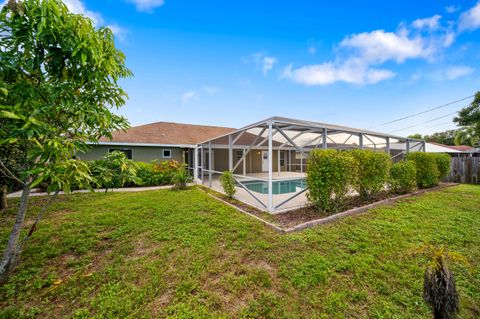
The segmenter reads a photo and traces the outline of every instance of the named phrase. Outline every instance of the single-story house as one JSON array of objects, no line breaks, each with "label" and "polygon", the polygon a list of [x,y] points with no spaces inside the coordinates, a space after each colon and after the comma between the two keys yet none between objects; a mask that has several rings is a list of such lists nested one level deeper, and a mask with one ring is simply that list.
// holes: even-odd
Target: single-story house
[{"label": "single-story house", "polygon": [[132,127],[122,131],[113,132],[111,140],[107,138],[101,138],[99,143],[90,143],[91,149],[87,152],[82,154],[78,154],[78,157],[85,160],[92,160],[99,159],[108,153],[116,150],[124,152],[129,159],[145,162],[171,160],[175,160],[190,165],[193,161],[193,150],[197,144],[205,140],[219,136],[233,131],[236,129],[225,127],[166,122],[156,122],[154,123]]},{"label": "single-story house", "polygon": [[475,153],[476,149],[473,147],[465,145],[447,145],[435,142],[426,142],[426,152],[435,153],[446,153],[452,156],[453,157],[468,157]]},{"label": "single-story house", "polygon": [[122,151],[130,158],[137,161],[168,160],[174,159],[187,164],[196,182],[222,191],[219,178],[226,170],[232,172],[236,181],[237,199],[273,213],[286,209],[306,205],[305,167],[309,152],[314,149],[352,149],[356,148],[369,149],[389,154],[394,161],[400,160],[408,152],[425,151],[426,146],[423,140],[392,135],[373,131],[323,123],[279,117],[272,117],[238,129],[223,127],[161,122],[133,127],[124,131],[114,132],[112,140],[102,139],[87,152],[78,156],[82,159],[90,160],[100,158],[109,152],[116,150]]}]

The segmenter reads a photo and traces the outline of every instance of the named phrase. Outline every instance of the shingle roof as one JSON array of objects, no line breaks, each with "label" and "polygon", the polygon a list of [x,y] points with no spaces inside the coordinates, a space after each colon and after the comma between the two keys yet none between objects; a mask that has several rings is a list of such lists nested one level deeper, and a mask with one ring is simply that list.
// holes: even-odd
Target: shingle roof
[{"label": "shingle roof", "polygon": [[113,139],[101,138],[99,142],[114,143],[152,144],[171,145],[194,145],[206,140],[235,131],[235,129],[226,127],[199,125],[167,122],[158,122],[132,127],[124,131],[119,131],[113,132]]}]

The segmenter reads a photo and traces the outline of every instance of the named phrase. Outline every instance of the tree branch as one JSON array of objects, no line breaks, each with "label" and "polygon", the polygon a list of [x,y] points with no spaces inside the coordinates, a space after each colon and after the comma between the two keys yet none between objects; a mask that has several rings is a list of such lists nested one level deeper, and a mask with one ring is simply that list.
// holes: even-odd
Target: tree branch
[{"label": "tree branch", "polygon": [[59,192],[59,190],[57,190],[54,194],[49,197],[48,201],[42,208],[38,214],[34,222],[30,228],[27,234],[18,245],[17,254],[19,255],[23,249],[24,246],[27,241],[32,235],[35,231],[38,223],[39,223],[43,216],[46,210],[50,207],[53,202],[53,201],[57,196]]},{"label": "tree branch", "polygon": [[6,176],[11,178],[13,179],[22,185],[24,185],[26,184],[22,181],[11,172],[6,166],[0,158],[0,169]]}]

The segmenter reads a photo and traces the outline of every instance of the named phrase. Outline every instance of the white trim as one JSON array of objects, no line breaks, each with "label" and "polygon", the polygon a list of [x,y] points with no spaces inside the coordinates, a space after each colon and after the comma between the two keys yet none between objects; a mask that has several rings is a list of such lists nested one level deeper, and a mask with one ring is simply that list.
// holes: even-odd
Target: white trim
[{"label": "white trim", "polygon": [[131,146],[129,147],[136,146],[157,147],[179,148],[194,148],[197,146],[194,144],[164,144],[142,143],[120,142],[97,142],[99,143],[91,142],[87,142],[88,145],[112,146]]}]

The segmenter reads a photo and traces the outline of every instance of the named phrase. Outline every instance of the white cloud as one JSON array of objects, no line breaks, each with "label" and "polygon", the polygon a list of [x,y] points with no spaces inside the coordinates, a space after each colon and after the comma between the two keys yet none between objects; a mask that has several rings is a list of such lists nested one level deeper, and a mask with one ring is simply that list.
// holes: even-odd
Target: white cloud
[{"label": "white cloud", "polygon": [[126,29],[116,24],[113,24],[105,26],[109,28],[110,28],[113,33],[119,40],[123,42],[126,41],[127,37],[127,36],[129,33],[130,32]]},{"label": "white cloud", "polygon": [[273,69],[274,65],[278,62],[276,58],[272,56],[267,56],[265,52],[261,51],[258,52],[253,54],[253,60],[257,65],[261,66],[262,72],[265,75],[271,70]]},{"label": "white cloud", "polygon": [[293,69],[292,65],[287,66],[284,70],[282,77],[290,79],[298,83],[306,85],[329,85],[339,81],[357,85],[370,84],[374,84],[387,79],[393,78],[396,74],[390,70],[373,68],[369,67],[359,60],[348,60],[343,63],[339,64],[331,62],[326,62],[321,64],[304,66],[296,69]]},{"label": "white cloud", "polygon": [[138,11],[145,12],[151,12],[156,8],[161,6],[164,5],[165,1],[163,0],[127,0],[128,2],[133,3]]},{"label": "white cloud", "polygon": [[65,5],[66,5],[70,12],[78,14],[81,14],[91,19],[94,25],[98,26],[104,23],[104,19],[103,18],[99,13],[88,10],[85,6],[82,1],[78,0],[64,0]]},{"label": "white cloud", "polygon": [[459,19],[459,30],[462,31],[469,30],[473,30],[479,28],[480,28],[480,0],[475,6],[463,13],[461,15]]},{"label": "white cloud", "polygon": [[440,22],[441,16],[439,15],[435,15],[433,16],[428,18],[420,19],[413,21],[412,26],[417,29],[437,30],[440,26],[439,20]]},{"label": "white cloud", "polygon": [[460,7],[459,6],[451,5],[452,6],[447,6],[445,7],[445,11],[449,13],[454,13],[458,11],[459,9],[460,11]]},{"label": "white cloud", "polygon": [[470,67],[466,66],[454,66],[447,68],[444,72],[443,77],[447,80],[454,80],[464,76],[466,76],[473,73],[474,69]]},{"label": "white cloud", "polygon": [[262,70],[263,74],[267,74],[273,67],[276,62],[277,64],[277,59],[274,57],[267,56],[263,58],[262,63],[263,63]]},{"label": "white cloud", "polygon": [[398,32],[386,32],[383,30],[378,30],[352,35],[345,38],[340,44],[341,47],[353,49],[357,55],[367,62],[372,63],[382,63],[386,61],[391,60],[401,63],[408,59],[419,58],[429,58],[434,54],[434,49],[423,37],[419,36],[409,37],[409,33],[405,28],[401,28]]},{"label": "white cloud", "polygon": [[204,86],[203,89],[206,93],[210,95],[214,95],[218,93],[219,91],[220,93],[220,89],[218,87],[210,86]]},{"label": "white cloud", "polygon": [[199,96],[197,92],[190,90],[192,91],[188,91],[182,94],[180,98],[180,103],[183,105],[188,103],[199,98]]}]

